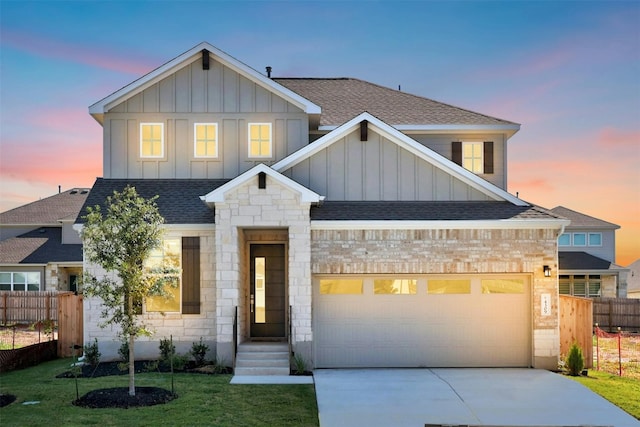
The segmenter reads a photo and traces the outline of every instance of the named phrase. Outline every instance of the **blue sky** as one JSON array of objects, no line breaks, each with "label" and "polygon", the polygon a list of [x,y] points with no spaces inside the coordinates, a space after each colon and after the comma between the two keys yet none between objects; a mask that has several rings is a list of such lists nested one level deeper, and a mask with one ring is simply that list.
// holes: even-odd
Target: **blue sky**
[{"label": "blue sky", "polygon": [[355,77],[522,124],[522,128],[509,142],[509,191],[531,202],[550,208],[561,205],[623,226],[618,234],[618,263],[627,265],[640,256],[640,1],[344,1],[24,1],[0,0],[0,211],[56,193],[58,187],[90,186],[102,174],[101,128],[89,115],[86,107],[205,40],[262,73],[269,64],[275,77]]}]

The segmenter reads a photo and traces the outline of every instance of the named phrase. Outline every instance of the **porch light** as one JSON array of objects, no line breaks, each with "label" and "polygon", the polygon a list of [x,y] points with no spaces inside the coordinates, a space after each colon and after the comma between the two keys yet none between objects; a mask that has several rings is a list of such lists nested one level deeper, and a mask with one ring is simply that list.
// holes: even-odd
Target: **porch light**
[{"label": "porch light", "polygon": [[551,270],[549,266],[548,265],[544,265],[543,268],[543,272],[545,277],[550,277],[551,275]]}]

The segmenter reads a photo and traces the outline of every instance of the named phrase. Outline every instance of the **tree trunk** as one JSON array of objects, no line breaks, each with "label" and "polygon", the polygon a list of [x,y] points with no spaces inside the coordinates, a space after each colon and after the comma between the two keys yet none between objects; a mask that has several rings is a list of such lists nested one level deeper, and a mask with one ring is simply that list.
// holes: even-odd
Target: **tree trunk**
[{"label": "tree trunk", "polygon": [[[130,329],[129,334],[129,343],[128,347],[129,353],[129,396],[135,396],[135,365],[134,350],[135,336]],[[130,319],[133,315],[133,299],[131,295],[128,295],[128,301],[129,305],[128,308]]]}]

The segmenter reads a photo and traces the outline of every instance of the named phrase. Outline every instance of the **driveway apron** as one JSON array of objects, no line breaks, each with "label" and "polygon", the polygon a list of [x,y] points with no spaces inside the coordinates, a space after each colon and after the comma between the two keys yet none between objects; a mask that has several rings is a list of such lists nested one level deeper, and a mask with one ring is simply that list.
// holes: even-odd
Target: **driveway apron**
[{"label": "driveway apron", "polygon": [[314,372],[314,376],[321,427],[369,426],[400,427],[404,426],[423,427],[427,424],[445,425],[536,426],[595,426],[640,427],[640,422],[622,410],[578,383],[561,375],[544,370],[526,369],[319,369]]}]

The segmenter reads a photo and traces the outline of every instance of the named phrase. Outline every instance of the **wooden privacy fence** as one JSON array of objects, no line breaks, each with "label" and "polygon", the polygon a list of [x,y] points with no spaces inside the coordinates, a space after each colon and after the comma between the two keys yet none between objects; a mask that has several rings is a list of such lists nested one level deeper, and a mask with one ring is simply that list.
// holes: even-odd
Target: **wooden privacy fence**
[{"label": "wooden privacy fence", "polygon": [[593,340],[592,336],[593,332],[592,328],[593,322],[593,300],[586,298],[575,297],[564,295],[560,295],[559,312],[560,310],[560,350],[563,357],[567,355],[572,345],[575,341],[582,350],[586,368],[591,368],[593,365]]},{"label": "wooden privacy fence", "polygon": [[616,332],[619,326],[623,331],[634,332],[640,332],[640,299],[614,298],[594,298],[593,312],[594,322],[602,329],[608,332]]},{"label": "wooden privacy fence", "polygon": [[[58,357],[74,357],[74,346],[83,346],[83,300],[81,295],[69,292],[58,294]],[[75,355],[81,355],[83,350],[79,347]]]},{"label": "wooden privacy fence", "polygon": [[0,315],[3,324],[16,323],[34,323],[39,321],[50,320],[54,321],[58,320],[58,292],[54,291],[2,291],[0,294]]}]

